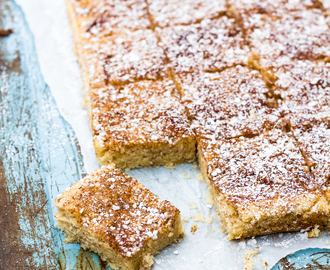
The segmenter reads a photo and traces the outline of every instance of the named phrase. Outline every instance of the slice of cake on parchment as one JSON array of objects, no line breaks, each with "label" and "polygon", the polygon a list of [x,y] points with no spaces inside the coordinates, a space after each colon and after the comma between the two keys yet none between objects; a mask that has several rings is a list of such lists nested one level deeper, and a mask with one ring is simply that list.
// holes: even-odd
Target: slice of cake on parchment
[{"label": "slice of cake on parchment", "polygon": [[72,187],[56,198],[55,205],[59,210],[54,216],[57,225],[68,236],[65,241],[80,243],[83,248],[93,250],[114,269],[130,270],[135,269],[150,269],[153,263],[153,257],[168,245],[177,241],[184,236],[181,223],[180,211],[168,202],[161,200],[133,178],[110,166],[104,166],[88,176],[72,185]]}]

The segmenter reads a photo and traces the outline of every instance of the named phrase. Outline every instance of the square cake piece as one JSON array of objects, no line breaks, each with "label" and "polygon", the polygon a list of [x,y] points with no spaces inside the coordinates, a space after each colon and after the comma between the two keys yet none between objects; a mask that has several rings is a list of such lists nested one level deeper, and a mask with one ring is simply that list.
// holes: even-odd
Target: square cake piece
[{"label": "square cake piece", "polygon": [[320,9],[307,9],[299,11],[285,12],[281,14],[270,15],[266,14],[253,14],[249,15],[241,22],[244,26],[245,37],[251,46],[251,50],[259,53],[263,61],[266,66],[270,65],[276,59],[284,56],[290,59],[303,60],[317,60],[328,59],[330,56],[330,38],[328,34],[330,30],[326,17]]},{"label": "square cake piece", "polygon": [[159,27],[162,27],[178,25],[187,25],[195,23],[207,18],[212,19],[220,16],[226,14],[226,1],[224,0],[217,1],[211,0],[187,0],[183,1],[179,0],[147,0],[150,14],[155,25]]},{"label": "square cake piece", "polygon": [[278,232],[298,231],[302,229],[306,229],[316,225],[322,226],[327,224],[329,208],[324,192],[310,174],[305,160],[294,138],[289,136],[280,129],[273,129],[255,137],[242,137],[229,140],[205,141],[199,142],[198,155],[203,175],[210,189],[216,207],[227,231],[229,239],[237,239]]},{"label": "square cake piece", "polygon": [[82,71],[82,77],[89,82],[84,88],[97,88],[109,85],[121,85],[142,80],[156,80],[170,77],[170,71],[166,56],[163,50],[158,44],[158,39],[155,33],[151,30],[138,30],[133,32],[128,30],[122,32],[118,34],[99,38],[95,38],[91,37],[80,42],[77,48],[80,66]]},{"label": "square cake piece", "polygon": [[103,88],[93,90],[89,93],[90,115],[94,139],[94,144],[97,158],[100,164],[104,164],[108,161],[114,163],[117,167],[126,169],[140,167],[159,166],[163,165],[171,167],[180,163],[189,162],[193,162],[196,158],[195,136],[191,128],[185,109],[180,102],[179,95],[175,89],[173,81],[167,79],[159,81],[143,81],[122,86],[110,86]]},{"label": "square cake piece", "polygon": [[214,120],[226,120],[232,117],[241,115],[248,117],[253,109],[256,111],[266,106],[269,89],[262,79],[261,75],[257,71],[248,69],[247,67],[237,66],[225,70],[221,72],[210,73],[204,72],[197,72],[177,75],[176,78],[179,88],[183,105],[187,108],[191,118],[197,121],[199,125],[203,125],[205,120],[212,118]]},{"label": "square cake piece", "polygon": [[[242,129],[248,125],[252,126],[258,122],[262,126],[262,121],[272,121],[271,117],[277,120],[278,114],[270,107],[274,107],[272,94],[259,73],[246,67],[240,66],[228,68],[221,72],[209,73],[200,71],[191,73],[177,75],[176,80],[181,96],[181,102],[187,109],[190,118],[198,136],[202,136],[205,133],[209,133],[216,134],[218,128],[222,128],[225,138],[238,136],[234,129],[243,131]],[[227,132],[224,130],[228,126]],[[270,116],[274,113],[274,117]],[[230,130],[232,126],[232,133]]]},{"label": "square cake piece", "polygon": [[55,205],[59,210],[55,215],[56,225],[68,236],[65,241],[80,243],[82,248],[91,250],[95,252],[114,269],[130,270],[139,269],[150,269],[153,263],[153,256],[157,254],[166,246],[177,241],[184,236],[181,224],[180,211],[168,202],[161,200],[133,178],[109,166],[104,166],[88,176],[72,185],[69,189],[55,199]]},{"label": "square cake piece", "polygon": [[291,113],[296,113],[299,111],[303,113],[326,112],[330,111],[330,63],[318,62],[303,60],[296,60],[284,59],[282,58],[272,63],[271,67],[262,69],[263,74],[274,79],[273,84],[273,91],[279,105],[279,110],[282,110],[284,114]]},{"label": "square cake piece", "polygon": [[81,38],[87,36],[101,37],[106,35],[110,35],[121,32],[123,30],[128,30],[132,31],[151,28],[151,24],[146,3],[144,0],[124,0],[126,1],[118,0],[66,0],[67,2],[68,11],[71,21],[76,39],[76,43]]},{"label": "square cake piece", "polygon": [[328,202],[330,203],[330,113],[329,111],[325,113],[305,114],[297,113],[288,115],[281,121],[286,123],[290,128],[299,145],[301,152],[305,157],[310,171],[314,178],[314,181],[317,182],[321,189],[325,191]]},{"label": "square cake piece", "polygon": [[205,19],[198,23],[190,25],[178,25],[161,29],[156,27],[156,31],[161,40],[160,44],[164,49],[172,66],[173,70],[176,74],[180,74],[188,72],[193,72],[197,70],[204,71],[221,71],[226,68],[241,64],[246,64],[250,53],[250,49],[245,42],[239,27],[236,24],[234,19],[226,16],[222,16],[214,20]]}]

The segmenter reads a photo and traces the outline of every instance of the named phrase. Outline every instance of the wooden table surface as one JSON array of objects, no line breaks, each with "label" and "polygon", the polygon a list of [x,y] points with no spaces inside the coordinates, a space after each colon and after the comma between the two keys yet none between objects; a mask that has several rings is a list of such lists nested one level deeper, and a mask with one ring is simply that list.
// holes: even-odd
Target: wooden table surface
[{"label": "wooden table surface", "polygon": [[12,34],[6,37],[0,37],[0,185],[0,269],[6,270],[23,269],[106,269],[105,265],[94,253],[81,251],[79,245],[73,244],[66,245],[63,241],[64,237],[54,225],[53,216],[53,204],[55,197],[67,187],[80,179],[84,174],[81,151],[71,126],[61,116],[57,108],[49,88],[45,83],[39,68],[33,37],[29,29],[22,10],[12,0],[0,0],[0,28],[13,30]]}]

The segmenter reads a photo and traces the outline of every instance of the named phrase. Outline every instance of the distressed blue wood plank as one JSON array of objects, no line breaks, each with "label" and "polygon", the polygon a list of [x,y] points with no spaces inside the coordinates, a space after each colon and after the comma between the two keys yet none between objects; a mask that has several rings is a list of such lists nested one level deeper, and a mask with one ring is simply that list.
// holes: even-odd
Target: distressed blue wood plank
[{"label": "distressed blue wood plank", "polygon": [[271,270],[292,270],[315,269],[330,269],[330,249],[310,248],[308,249],[300,250],[281,259],[276,265],[271,268]]},{"label": "distressed blue wood plank", "polygon": [[105,265],[94,253],[82,251],[79,245],[75,244],[66,245],[63,241],[64,236],[54,227],[53,212],[53,203],[56,196],[82,177],[84,173],[82,158],[79,145],[71,127],[60,115],[49,89],[42,78],[33,41],[33,37],[28,27],[21,9],[12,1],[6,1],[0,0],[0,13],[1,26],[14,29],[14,33],[8,37],[0,38],[0,178],[0,269],[106,269]]}]

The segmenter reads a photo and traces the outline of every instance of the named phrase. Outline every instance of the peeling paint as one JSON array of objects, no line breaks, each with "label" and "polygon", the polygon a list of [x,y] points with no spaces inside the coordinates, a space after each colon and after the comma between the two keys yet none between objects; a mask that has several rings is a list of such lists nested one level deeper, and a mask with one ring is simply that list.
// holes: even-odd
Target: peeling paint
[{"label": "peeling paint", "polygon": [[[0,0],[0,26],[13,29],[14,33],[7,37],[0,37],[0,269],[8,270],[23,269],[64,269],[68,270],[81,269],[106,269],[105,263],[94,253],[82,251],[78,244],[67,244],[63,243],[64,235],[54,226],[53,213],[54,209],[53,205],[55,197],[66,188],[81,178],[85,174],[80,148],[72,128],[60,115],[49,88],[45,83],[39,68],[32,35],[28,27],[21,9],[11,0]],[[73,176],[72,171],[77,172]]]},{"label": "peeling paint", "polygon": [[293,254],[289,254],[289,255],[281,259],[275,266],[270,269],[273,270],[326,270],[330,269],[330,249],[309,248],[311,249],[300,250]]}]

